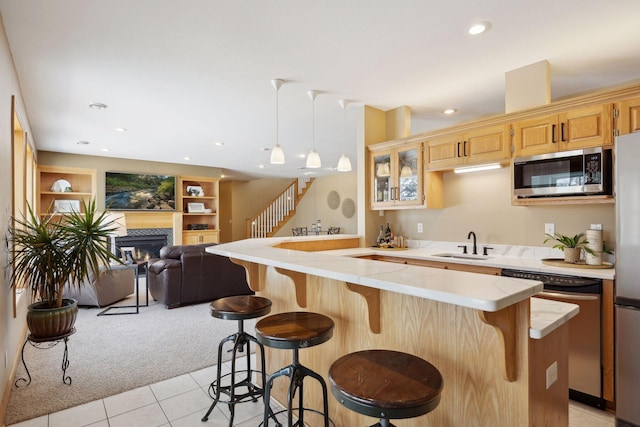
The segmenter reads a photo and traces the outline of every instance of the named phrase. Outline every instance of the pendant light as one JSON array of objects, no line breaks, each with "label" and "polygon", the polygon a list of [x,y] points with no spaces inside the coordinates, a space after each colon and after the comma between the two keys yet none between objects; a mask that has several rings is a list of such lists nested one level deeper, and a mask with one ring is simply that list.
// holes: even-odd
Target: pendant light
[{"label": "pendant light", "polygon": [[307,157],[306,164],[306,168],[321,168],[321,160],[319,155],[315,149],[315,99],[318,91],[313,90],[309,90],[307,93],[312,101],[312,150]]},{"label": "pendant light", "polygon": [[270,81],[276,90],[276,146],[272,149],[270,157],[270,164],[285,164],[285,158],[283,150],[279,143],[279,101],[278,96],[279,90],[283,83],[283,80],[279,79],[275,79]]},{"label": "pendant light", "polygon": [[[347,172],[352,170],[351,162],[348,156],[343,153],[340,158],[338,163],[337,170],[341,172]],[[339,104],[343,110],[343,147],[347,146],[346,145],[346,111],[347,101],[343,99],[344,100],[339,100]]]}]

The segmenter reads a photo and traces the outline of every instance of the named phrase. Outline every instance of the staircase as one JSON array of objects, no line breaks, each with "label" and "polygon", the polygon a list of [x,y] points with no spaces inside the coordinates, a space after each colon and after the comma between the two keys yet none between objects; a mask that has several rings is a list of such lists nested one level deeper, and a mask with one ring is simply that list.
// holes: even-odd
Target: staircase
[{"label": "staircase", "polygon": [[246,235],[251,238],[260,238],[271,237],[281,229],[295,214],[297,205],[309,188],[313,182],[314,178],[303,177],[293,181],[285,190],[263,209],[259,214],[252,218],[246,220]]}]

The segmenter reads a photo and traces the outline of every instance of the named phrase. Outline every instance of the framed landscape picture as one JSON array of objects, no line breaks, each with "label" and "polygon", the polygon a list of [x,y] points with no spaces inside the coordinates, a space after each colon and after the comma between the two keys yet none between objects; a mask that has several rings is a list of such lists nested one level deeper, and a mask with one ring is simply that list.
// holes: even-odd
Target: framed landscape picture
[{"label": "framed landscape picture", "polygon": [[175,211],[175,186],[176,180],[175,176],[155,174],[143,174],[112,172],[105,172],[105,205],[108,210],[160,210]]}]

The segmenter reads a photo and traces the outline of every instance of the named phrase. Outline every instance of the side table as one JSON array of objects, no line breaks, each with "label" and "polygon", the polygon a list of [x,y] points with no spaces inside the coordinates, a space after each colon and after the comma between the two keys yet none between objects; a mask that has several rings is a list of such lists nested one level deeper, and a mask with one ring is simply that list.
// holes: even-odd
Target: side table
[{"label": "side table", "polygon": [[[146,295],[144,307],[149,306],[148,279],[148,261],[144,260],[145,261],[138,261],[132,264],[125,265],[124,268],[131,268],[135,269],[135,293],[136,301],[135,305],[118,305],[109,307],[97,314],[98,316],[107,315],[137,314],[139,313],[140,304],[139,285],[139,277],[140,269],[144,268],[146,280],[145,287],[146,290],[145,295]],[[112,310],[117,310],[119,309],[135,309],[135,311],[131,310],[125,311],[109,312]]]},{"label": "side table", "polygon": [[30,334],[27,337],[22,347],[21,355],[21,359],[26,371],[27,378],[22,377],[17,379],[14,384],[16,388],[22,385],[29,385],[32,379],[24,358],[24,350],[27,343],[31,344],[34,348],[41,349],[48,349],[53,347],[59,343],[64,342],[64,346],[63,358],[61,367],[63,372],[62,379],[65,384],[70,385],[72,381],[70,376],[66,376],[66,371],[69,365],[68,352],[68,337],[76,332],[75,326],[67,333],[60,336],[48,338],[43,338],[35,337]]}]

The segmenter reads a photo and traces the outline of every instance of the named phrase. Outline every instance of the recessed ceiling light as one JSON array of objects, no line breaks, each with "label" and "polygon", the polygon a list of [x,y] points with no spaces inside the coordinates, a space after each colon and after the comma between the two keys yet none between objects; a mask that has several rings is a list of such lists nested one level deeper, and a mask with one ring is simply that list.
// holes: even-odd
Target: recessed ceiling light
[{"label": "recessed ceiling light", "polygon": [[107,108],[107,105],[103,103],[93,102],[88,105],[89,107],[90,108],[98,110],[103,110]]},{"label": "recessed ceiling light", "polygon": [[90,143],[89,141],[81,140],[82,141],[78,141],[77,144],[80,145],[89,145]]},{"label": "recessed ceiling light", "polygon": [[114,129],[116,130],[114,131],[119,132],[127,132],[128,130],[128,129],[120,127]]},{"label": "recessed ceiling light", "polygon": [[101,152],[102,151],[104,152],[108,152],[111,150],[108,148],[102,148]]},{"label": "recessed ceiling light", "polygon": [[186,156],[185,155],[184,160],[188,160],[186,161],[191,160],[191,157],[187,156]]},{"label": "recessed ceiling light", "polygon": [[490,24],[487,22],[480,22],[475,24],[474,24],[469,28],[468,33],[471,35],[477,35],[481,34],[485,32],[490,28]]},{"label": "recessed ceiling light", "polygon": [[262,164],[261,163],[258,167],[262,169],[262,168],[266,167]]},{"label": "recessed ceiling light", "polygon": [[261,147],[260,150],[263,151],[269,151],[272,150],[268,147]]},{"label": "recessed ceiling light", "polygon": [[443,110],[443,112],[444,114],[449,115],[453,114],[457,112],[457,109],[447,109]]},{"label": "recessed ceiling light", "polygon": [[220,141],[216,142],[215,141],[214,145],[219,146],[224,146],[224,143],[222,142],[218,142]]}]

